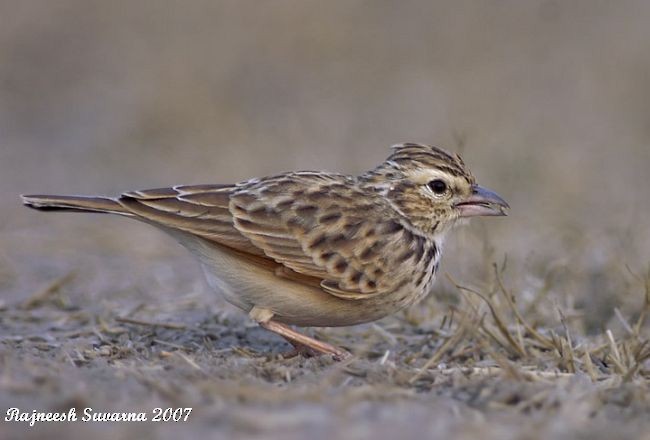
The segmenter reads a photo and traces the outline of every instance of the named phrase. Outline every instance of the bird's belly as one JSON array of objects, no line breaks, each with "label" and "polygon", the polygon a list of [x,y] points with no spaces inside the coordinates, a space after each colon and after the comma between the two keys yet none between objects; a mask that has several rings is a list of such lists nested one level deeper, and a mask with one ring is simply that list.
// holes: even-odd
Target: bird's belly
[{"label": "bird's belly", "polygon": [[200,239],[189,242],[185,240],[180,241],[200,258],[209,286],[221,293],[228,302],[249,313],[254,306],[270,310],[274,315],[274,319],[281,322],[302,326],[344,326],[373,321],[395,312],[405,305],[398,300],[392,304],[384,299],[380,301],[372,298],[364,300],[351,300],[338,298],[325,292],[317,287],[303,284],[276,276],[274,270],[262,267],[230,251]]}]

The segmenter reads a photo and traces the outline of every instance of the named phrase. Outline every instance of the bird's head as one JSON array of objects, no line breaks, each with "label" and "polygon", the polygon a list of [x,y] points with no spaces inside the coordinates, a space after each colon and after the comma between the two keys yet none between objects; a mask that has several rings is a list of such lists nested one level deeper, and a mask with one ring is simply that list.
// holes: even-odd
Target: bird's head
[{"label": "bird's head", "polygon": [[410,143],[393,145],[393,153],[378,167],[362,176],[364,180],[381,192],[408,220],[413,226],[426,234],[437,235],[445,232],[460,219],[477,216],[502,216],[507,215],[508,204],[497,194],[477,184],[474,177],[458,155],[453,155],[437,147]]}]

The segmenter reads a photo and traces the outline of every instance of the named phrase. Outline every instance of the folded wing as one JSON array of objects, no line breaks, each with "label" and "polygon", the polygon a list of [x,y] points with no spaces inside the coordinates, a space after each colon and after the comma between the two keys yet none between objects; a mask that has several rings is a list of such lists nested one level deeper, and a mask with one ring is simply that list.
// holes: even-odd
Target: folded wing
[{"label": "folded wing", "polygon": [[233,226],[233,218],[229,210],[230,196],[235,189],[235,185],[194,185],[127,192],[118,199],[119,203],[129,211],[145,221],[169,228],[176,229],[196,235],[206,240],[226,246],[241,252],[264,257],[263,251],[254,245]]},{"label": "folded wing", "polygon": [[432,259],[435,249],[428,249],[428,242],[386,212],[390,207],[377,195],[368,193],[357,187],[353,178],[334,174],[299,172],[246,182],[235,185],[197,185],[128,192],[118,199],[119,203],[141,219],[164,227],[181,230],[243,253],[265,258],[271,263],[278,264],[277,274],[309,285],[320,285],[323,290],[338,297],[349,299],[363,299],[394,291],[412,280],[414,274],[397,268],[405,264],[414,266],[424,258]]},{"label": "folded wing", "polygon": [[256,246],[263,250],[266,255],[295,272],[319,279],[322,288],[333,295],[349,299],[361,299],[392,292],[411,280],[412,273],[397,269],[403,264],[413,264],[423,258],[434,256],[427,249],[426,239],[411,232],[407,226],[397,221],[386,211],[390,208],[382,198],[359,188],[353,178],[339,175],[307,172],[288,174],[255,182],[237,189],[231,196],[230,209],[234,218],[234,226]]}]

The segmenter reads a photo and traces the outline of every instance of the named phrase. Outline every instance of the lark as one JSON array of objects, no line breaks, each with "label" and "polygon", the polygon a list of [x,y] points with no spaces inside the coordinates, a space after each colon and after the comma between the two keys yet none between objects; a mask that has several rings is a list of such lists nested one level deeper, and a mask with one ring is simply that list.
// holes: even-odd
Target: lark
[{"label": "lark", "polygon": [[479,185],[460,157],[433,146],[411,143],[392,146],[392,154],[376,168],[357,176],[317,171],[290,172],[233,184],[189,185],[127,192],[118,197],[35,195],[21,196],[25,205],[40,210],[111,213],[143,221],[168,233],[198,257],[211,287],[222,294],[228,302],[243,310],[261,326],[284,337],[302,354],[329,354],[338,360],[347,357],[350,352],[296,331],[290,326],[347,326],[374,321],[416,303],[428,294],[437,275],[444,238],[460,219],[478,216],[506,216],[509,206],[499,195]]}]

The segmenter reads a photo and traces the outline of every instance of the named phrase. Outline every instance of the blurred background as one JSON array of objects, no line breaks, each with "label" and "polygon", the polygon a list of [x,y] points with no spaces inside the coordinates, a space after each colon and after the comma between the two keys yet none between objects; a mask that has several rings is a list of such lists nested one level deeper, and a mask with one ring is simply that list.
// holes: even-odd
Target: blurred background
[{"label": "blurred background", "polygon": [[[629,327],[643,310],[644,283],[650,292],[650,2],[645,0],[347,1],[280,0],[248,1],[0,0],[0,408],[18,407],[27,412],[91,406],[105,411],[146,410],[162,406],[194,407],[192,423],[171,425],[105,424],[71,425],[41,424],[44,436],[23,424],[6,424],[21,438],[65,438],[176,437],[175,428],[231,438],[243,433],[256,438],[355,437],[392,438],[425,429],[435,437],[508,438],[521,431],[531,438],[639,438],[648,432],[647,380],[640,378],[617,391],[617,377],[593,384],[583,373],[549,383],[541,401],[540,382],[509,380],[507,374],[480,378],[436,375],[440,368],[493,367],[496,354],[482,355],[470,336],[446,351],[455,311],[480,303],[476,317],[488,311],[476,296],[461,297],[447,277],[487,294],[495,292],[494,262],[504,269],[503,280],[526,319],[543,333],[565,336],[570,350],[512,362],[546,371],[570,371],[561,356],[584,350],[599,370],[611,374],[604,329],[643,344]],[[428,301],[375,325],[311,331],[360,355],[358,359],[340,368],[320,359],[279,361],[264,354],[288,349],[282,341],[257,328],[206,288],[196,262],[170,238],[150,226],[112,216],[39,213],[20,206],[19,193],[117,194],[129,190],[183,184],[232,182],[299,168],[361,173],[385,159],[392,144],[407,141],[429,143],[461,153],[480,183],[500,193],[512,206],[510,217],[478,219],[459,229],[446,243],[441,276]],[[434,367],[425,382],[411,382],[424,364]],[[125,323],[122,317],[151,321],[151,325]],[[621,354],[638,353],[629,343]]]},{"label": "blurred background", "polygon": [[120,219],[88,215],[46,215],[20,207],[19,193],[117,194],[125,190],[181,184],[230,182],[295,169],[321,169],[359,174],[385,159],[392,144],[404,141],[430,143],[460,152],[481,183],[498,192],[513,205],[510,218],[477,220],[450,240],[443,269],[466,283],[480,284],[490,276],[490,263],[508,261],[507,275],[521,297],[543,285],[588,312],[603,311],[585,326],[602,327],[614,304],[632,310],[641,303],[640,286],[630,273],[644,274],[650,260],[650,200],[650,3],[646,1],[541,0],[392,2],[388,1],[136,1],[1,1],[0,10],[0,277],[5,299],[25,297],[36,285],[73,269],[81,274],[79,291],[95,300],[136,283],[145,297],[157,298],[167,279],[182,277],[190,290],[204,288],[195,281],[199,272],[180,247],[150,227]]}]

